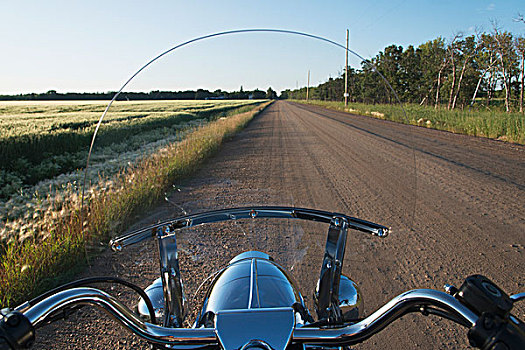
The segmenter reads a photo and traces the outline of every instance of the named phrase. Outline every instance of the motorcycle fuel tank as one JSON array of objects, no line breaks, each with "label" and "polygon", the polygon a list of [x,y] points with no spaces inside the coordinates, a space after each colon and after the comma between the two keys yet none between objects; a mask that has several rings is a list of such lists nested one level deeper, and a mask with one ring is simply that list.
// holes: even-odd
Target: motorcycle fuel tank
[{"label": "motorcycle fuel tank", "polygon": [[265,253],[250,251],[241,254],[232,259],[229,264],[215,279],[209,289],[201,314],[199,323],[203,326],[210,317],[220,311],[231,310],[291,307],[298,304],[304,308],[304,300],[285,271]]}]

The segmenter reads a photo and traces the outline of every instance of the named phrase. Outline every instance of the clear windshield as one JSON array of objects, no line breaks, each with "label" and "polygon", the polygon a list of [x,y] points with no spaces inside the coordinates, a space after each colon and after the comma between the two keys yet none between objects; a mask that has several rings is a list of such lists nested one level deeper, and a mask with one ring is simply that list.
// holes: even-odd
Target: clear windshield
[{"label": "clear windshield", "polygon": [[[303,207],[341,213],[391,227],[395,240],[410,237],[415,207],[416,173],[410,128],[388,120],[409,122],[393,88],[385,77],[389,67],[377,67],[350,50],[347,83],[347,106],[343,103],[345,96],[345,49],[325,39],[303,34],[258,31],[226,34],[197,41],[171,51],[140,71],[115,98],[101,122],[90,160],[90,169],[108,169],[104,176],[119,173],[118,180],[103,182],[119,199],[118,211],[140,223],[132,225],[118,221],[115,226],[117,234],[178,216],[232,207],[271,206]],[[291,273],[312,311],[311,296],[317,282],[325,249],[328,225],[302,220],[245,220],[207,225],[183,230],[176,235],[185,290],[194,312],[203,297],[195,293],[202,282],[238,254],[250,250],[266,252]],[[257,60],[257,40],[272,41],[284,55],[291,56],[288,47],[295,49],[290,69],[302,71],[307,79],[300,84],[293,81],[281,91],[274,91],[272,78],[278,85],[279,60],[269,61],[267,65],[256,65],[235,75],[239,90],[220,89],[221,63],[225,60]],[[367,280],[361,287],[372,288],[367,265],[378,269],[398,263],[396,256],[388,254],[388,241],[350,229],[343,273],[358,281]],[[191,87],[177,79],[187,59],[203,61],[202,67],[211,77],[196,71],[196,80]],[[87,190],[86,206],[96,195],[102,178],[88,171]],[[118,122],[128,124],[128,130],[121,143],[105,141],[114,138],[110,125]],[[232,48],[232,55],[215,57],[212,63],[202,52],[213,52],[214,45],[225,45]],[[145,243],[148,248],[139,248],[140,253],[155,259],[156,249],[152,243]],[[308,69],[320,60],[325,62],[326,71],[312,73]],[[338,84],[319,84],[325,78]],[[151,264],[152,274],[159,267]],[[243,85],[245,81],[258,85]]]}]

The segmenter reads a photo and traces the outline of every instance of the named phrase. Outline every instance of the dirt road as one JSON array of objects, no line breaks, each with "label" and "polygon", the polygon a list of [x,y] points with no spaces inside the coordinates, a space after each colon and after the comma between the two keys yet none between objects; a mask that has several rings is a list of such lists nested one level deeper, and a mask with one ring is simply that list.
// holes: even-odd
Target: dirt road
[{"label": "dirt road", "polygon": [[[421,288],[441,289],[445,282],[460,286],[464,277],[476,273],[485,274],[509,292],[525,291],[525,147],[410,126],[313,107],[278,101],[256,118],[245,130],[223,146],[217,156],[207,162],[195,176],[176,186],[180,188],[169,197],[172,204],[161,205],[135,226],[180,214],[179,205],[190,213],[208,209],[251,204],[268,205],[273,204],[301,206],[341,212],[391,226],[394,232],[384,240],[356,232],[350,232],[344,272],[359,283],[368,314],[396,295],[408,289]],[[318,260],[304,258],[300,252],[310,249],[322,252],[326,235],[325,227],[318,231],[319,226],[272,224],[253,235],[253,225],[238,226],[232,224],[217,231],[211,240],[196,236],[181,240],[181,264],[187,295],[191,296],[202,279],[238,252],[253,248],[255,243],[289,267],[301,261],[294,274],[306,296],[310,296],[319,270]],[[39,348],[146,348],[146,344],[137,340],[97,311],[83,310],[66,321],[39,331]],[[384,348],[425,348],[446,349],[467,347],[465,331],[449,322],[410,314],[356,349]],[[150,241],[120,254],[104,252],[84,275],[118,275],[146,287],[157,275],[156,246]],[[246,231],[249,239],[232,242],[226,236]],[[133,305],[135,297],[118,288],[113,291]],[[524,319],[523,308],[516,313]],[[414,163],[417,167],[417,179],[414,175]]]}]

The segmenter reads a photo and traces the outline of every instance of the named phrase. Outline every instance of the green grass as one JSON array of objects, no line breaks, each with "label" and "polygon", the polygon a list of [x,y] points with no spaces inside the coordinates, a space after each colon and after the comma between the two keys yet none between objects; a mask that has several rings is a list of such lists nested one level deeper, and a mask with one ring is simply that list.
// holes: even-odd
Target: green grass
[{"label": "green grass", "polygon": [[[350,102],[346,108],[342,102],[310,101],[307,103],[338,110],[390,120],[402,123],[415,125],[467,135],[490,138],[514,143],[525,144],[525,115],[520,113],[507,113],[503,111],[469,110],[447,110],[443,108],[437,110],[432,107],[421,106],[411,104],[403,106],[406,113],[406,118],[400,105],[370,105]],[[306,101],[295,101],[304,103]]]},{"label": "green grass", "polygon": [[[85,247],[89,251],[96,251],[102,242],[106,242],[112,232],[119,232],[127,227],[127,223],[144,210],[150,208],[161,199],[175,181],[183,178],[194,171],[202,161],[214,153],[224,141],[243,128],[267,104],[250,107],[251,111],[232,115],[195,128],[193,132],[187,133],[182,141],[173,143],[142,159],[113,176],[102,179],[109,185],[89,191],[84,214],[80,216],[78,194],[73,186],[68,186],[69,196],[62,201],[60,212],[56,215],[37,219],[39,225],[33,227],[23,240],[13,239],[1,246],[0,263],[0,303],[2,307],[13,306],[55,284],[74,267],[78,267],[82,263]],[[84,231],[80,229],[83,225]]]}]

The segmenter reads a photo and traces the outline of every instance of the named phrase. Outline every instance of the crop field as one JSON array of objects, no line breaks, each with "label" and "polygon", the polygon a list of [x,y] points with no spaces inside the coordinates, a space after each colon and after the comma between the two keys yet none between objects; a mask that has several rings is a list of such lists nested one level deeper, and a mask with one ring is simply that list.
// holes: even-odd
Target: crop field
[{"label": "crop field", "polygon": [[[516,112],[510,114],[500,110],[491,111],[478,109],[468,110],[449,110],[445,108],[437,109],[431,107],[408,104],[403,105],[407,117],[399,105],[383,105],[379,104],[373,105],[358,103],[349,103],[347,107],[341,102],[315,101],[308,101],[308,103],[330,108],[394,121],[462,134],[474,136],[491,138],[514,143],[525,144],[525,114]],[[303,103],[305,101],[295,101]]]},{"label": "crop field", "polygon": [[[0,183],[0,197],[4,199],[24,185],[33,185],[41,181],[80,167],[85,163],[86,151],[97,122],[106,105],[99,103],[82,103],[76,104],[50,103],[33,104],[21,103],[0,103],[0,157],[2,161]],[[116,102],[106,117],[97,136],[97,148],[120,145],[122,150],[135,150],[146,144],[169,137],[190,126],[199,124],[247,104],[239,101],[217,102]]]},{"label": "crop field", "polygon": [[[0,102],[0,236],[3,240],[14,237],[20,238],[32,231],[31,222],[37,222],[47,211],[60,212],[61,202],[77,192],[84,173],[78,170],[86,166],[87,153],[96,124],[107,104],[103,101],[58,102]],[[250,109],[261,101],[142,101],[138,102],[116,102],[105,117],[98,134],[91,162],[89,178],[95,186],[105,186],[107,177],[134,163],[138,159],[154,152],[161,147],[181,139],[188,131],[215,119]],[[106,179],[103,184],[99,183],[102,178]]]},{"label": "crop field", "polygon": [[[83,173],[81,168],[85,163],[91,135],[105,105],[98,103],[18,103],[1,104],[2,138],[2,169],[3,189],[10,180],[13,192],[4,191],[0,206],[1,213],[0,232],[0,306],[7,306],[56,285],[74,271],[92,254],[96,254],[113,232],[122,230],[142,212],[156,203],[172,189],[175,183],[191,173],[227,139],[240,130],[258,113],[269,104],[262,101],[246,101],[182,102],[167,101],[163,102],[120,102],[104,122],[92,156],[84,205],[81,210],[80,191]],[[39,178],[32,172],[40,168]],[[9,152],[16,152],[16,157]]]}]

